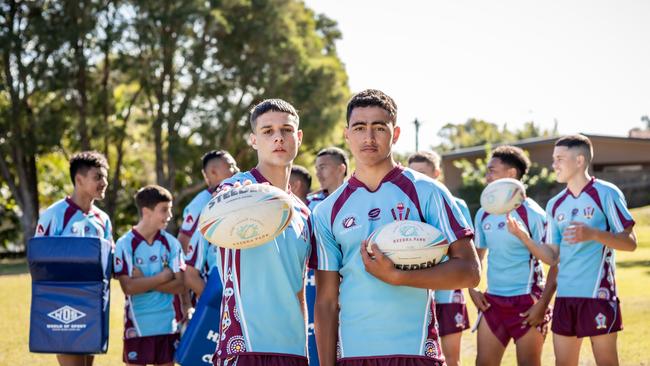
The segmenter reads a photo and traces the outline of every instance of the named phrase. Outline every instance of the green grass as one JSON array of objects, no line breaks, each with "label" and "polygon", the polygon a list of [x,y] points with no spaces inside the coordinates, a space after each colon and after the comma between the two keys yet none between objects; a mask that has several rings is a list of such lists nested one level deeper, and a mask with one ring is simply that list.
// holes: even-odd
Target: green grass
[{"label": "green grass", "polygon": [[[622,308],[625,330],[619,333],[618,346],[621,365],[650,365],[650,339],[647,335],[650,316],[650,292],[647,287],[650,282],[650,206],[631,211],[637,223],[635,231],[639,239],[638,249],[633,253],[617,252],[617,281]],[[29,309],[31,289],[31,282],[24,259],[20,260],[6,260],[0,262],[0,302],[2,331],[0,335],[0,365],[57,365],[53,355],[33,354],[28,351]],[[110,340],[108,354],[96,356],[95,366],[121,364],[122,340],[121,342],[124,297],[117,281],[112,281]],[[476,349],[475,333],[465,332],[463,336],[462,361],[466,366],[474,364]],[[543,365],[553,365],[554,360],[550,333],[544,345]],[[583,344],[580,365],[595,365],[587,339]],[[516,365],[514,347],[511,342],[506,352],[502,365]],[[476,319],[476,310],[469,303],[471,321]]]}]

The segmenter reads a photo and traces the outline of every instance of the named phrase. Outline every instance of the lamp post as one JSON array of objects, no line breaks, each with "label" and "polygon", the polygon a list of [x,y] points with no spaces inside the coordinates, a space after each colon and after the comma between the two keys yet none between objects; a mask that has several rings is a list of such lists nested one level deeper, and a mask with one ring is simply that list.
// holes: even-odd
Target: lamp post
[{"label": "lamp post", "polygon": [[415,126],[415,150],[416,152],[419,151],[419,130],[421,123],[417,118],[413,122]]}]

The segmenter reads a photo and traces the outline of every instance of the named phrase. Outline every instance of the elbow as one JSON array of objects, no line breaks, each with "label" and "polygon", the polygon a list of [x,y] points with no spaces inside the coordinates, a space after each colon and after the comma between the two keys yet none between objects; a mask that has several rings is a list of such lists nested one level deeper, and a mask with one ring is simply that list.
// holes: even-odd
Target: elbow
[{"label": "elbow", "polygon": [[470,265],[466,273],[466,282],[464,287],[469,288],[474,288],[478,286],[480,282],[481,278],[481,273],[480,262],[476,261]]}]

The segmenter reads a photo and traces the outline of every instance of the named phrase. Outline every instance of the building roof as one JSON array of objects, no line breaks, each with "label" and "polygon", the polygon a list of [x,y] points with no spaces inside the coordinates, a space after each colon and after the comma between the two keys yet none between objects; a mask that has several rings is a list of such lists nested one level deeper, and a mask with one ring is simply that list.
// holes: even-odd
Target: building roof
[{"label": "building roof", "polygon": [[[513,142],[496,143],[491,146],[495,147],[508,144],[524,148],[539,145],[553,143],[560,137],[556,136],[551,137],[538,137],[525,139]],[[453,159],[460,158],[474,155],[485,152],[485,145],[479,145],[477,146],[458,149],[442,154],[442,158]],[[602,135],[590,134],[581,134],[593,140],[609,140],[625,142],[641,142],[650,144],[650,138],[644,138],[621,136]]]}]

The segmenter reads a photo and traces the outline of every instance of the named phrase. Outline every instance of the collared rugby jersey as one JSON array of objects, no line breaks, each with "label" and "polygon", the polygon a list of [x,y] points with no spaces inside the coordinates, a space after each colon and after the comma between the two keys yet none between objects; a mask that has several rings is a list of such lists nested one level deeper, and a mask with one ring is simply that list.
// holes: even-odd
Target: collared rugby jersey
[{"label": "collared rugby jersey", "polygon": [[[489,214],[481,207],[476,216],[475,225],[475,244],[477,248],[488,249],[487,268],[487,293],[500,296],[514,296],[530,294],[540,297],[544,284],[543,269],[540,260],[533,256],[524,243],[508,231],[506,219],[506,214],[498,215]],[[543,241],[546,228],[546,216],[544,210],[532,199],[526,198],[520,207],[509,213],[513,218],[523,223],[533,240],[541,246]]]},{"label": "collared rugby jersey", "polygon": [[340,293],[339,332],[337,349],[339,358],[396,355],[427,356],[436,359],[442,359],[434,318],[429,290],[410,287],[389,285],[366,272],[360,253],[360,244],[376,229],[388,223],[398,220],[415,220],[429,223],[444,233],[448,242],[453,243],[459,239],[472,236],[472,232],[453,197],[441,183],[410,169],[397,166],[385,176],[377,189],[372,191],[353,176],[315,208],[314,221],[318,252],[318,270],[337,271],[341,276]]},{"label": "collared rugby jersey", "polygon": [[[146,278],[162,272],[166,265],[175,273],[179,273],[184,266],[180,242],[170,234],[163,230],[159,231],[155,237],[153,243],[149,244],[134,228],[117,240],[114,258],[114,272],[117,277],[124,275],[132,276],[134,269],[138,268]],[[174,294],[153,291],[132,295],[126,295],[125,312],[124,339],[157,335],[172,334],[178,332],[178,321],[181,317],[180,310],[174,303]]]},{"label": "collared rugby jersey", "polygon": [[595,241],[590,241],[573,244],[567,243],[562,236],[563,231],[573,222],[580,222],[599,230],[619,233],[634,225],[634,221],[628,209],[624,195],[615,185],[605,181],[592,178],[577,196],[573,196],[570,191],[566,188],[548,202],[546,211],[549,223],[546,238],[547,243],[559,246],[560,252],[558,268],[557,289],[557,297],[571,297],[594,298],[613,300],[617,300],[617,294],[615,280],[615,250]]}]

